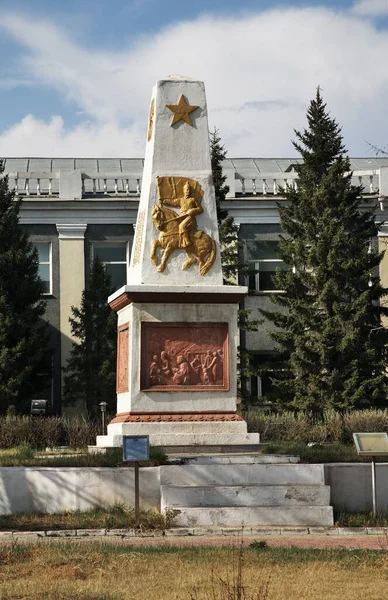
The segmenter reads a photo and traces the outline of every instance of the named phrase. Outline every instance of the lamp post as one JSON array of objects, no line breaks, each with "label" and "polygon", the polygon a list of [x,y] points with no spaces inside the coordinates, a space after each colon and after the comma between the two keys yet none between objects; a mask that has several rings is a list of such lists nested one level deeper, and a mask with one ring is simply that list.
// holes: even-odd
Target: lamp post
[{"label": "lamp post", "polygon": [[105,435],[105,419],[107,404],[107,402],[100,402],[99,405],[101,409],[102,423],[102,435]]}]

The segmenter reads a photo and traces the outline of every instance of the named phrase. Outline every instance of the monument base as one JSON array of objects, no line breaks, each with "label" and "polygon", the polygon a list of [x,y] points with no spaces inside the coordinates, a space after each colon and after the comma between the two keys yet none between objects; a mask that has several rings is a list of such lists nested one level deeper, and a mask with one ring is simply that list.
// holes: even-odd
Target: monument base
[{"label": "monument base", "polygon": [[151,414],[147,415],[118,415],[108,426],[108,433],[104,436],[97,436],[97,447],[121,447],[123,435],[149,435],[151,446],[185,446],[189,447],[206,446],[219,446],[234,445],[238,446],[260,444],[260,434],[247,432],[247,423],[235,413],[224,415],[219,414],[185,415],[174,414],[166,415]]}]

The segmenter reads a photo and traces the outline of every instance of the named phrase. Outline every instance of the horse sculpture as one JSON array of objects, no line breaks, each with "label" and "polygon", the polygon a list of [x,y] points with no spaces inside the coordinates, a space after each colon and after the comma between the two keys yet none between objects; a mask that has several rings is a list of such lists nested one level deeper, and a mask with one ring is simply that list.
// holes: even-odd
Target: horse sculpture
[{"label": "horse sculpture", "polygon": [[[190,232],[190,245],[184,248],[180,245],[179,224],[185,215],[180,215],[173,210],[162,206],[154,205],[152,212],[152,218],[155,225],[160,232],[159,239],[155,240],[152,245],[151,258],[157,267],[158,272],[164,272],[167,260],[173,251],[180,248],[184,249],[189,257],[182,266],[182,270],[185,270],[196,262],[199,262],[199,271],[202,276],[207,273],[214,263],[216,256],[216,243],[210,236],[203,231],[197,230]],[[159,246],[164,250],[160,264],[156,252]]]}]

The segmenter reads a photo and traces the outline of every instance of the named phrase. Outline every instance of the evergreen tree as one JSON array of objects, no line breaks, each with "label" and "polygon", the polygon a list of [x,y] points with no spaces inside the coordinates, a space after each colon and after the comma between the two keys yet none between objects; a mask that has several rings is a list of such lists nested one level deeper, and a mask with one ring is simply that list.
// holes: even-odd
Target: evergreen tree
[{"label": "evergreen tree", "polygon": [[210,134],[211,167],[212,167],[213,182],[215,190],[216,207],[221,250],[221,259],[224,281],[226,283],[235,283],[241,268],[239,257],[238,227],[234,222],[233,217],[228,215],[228,211],[222,207],[222,203],[226,198],[229,188],[226,184],[226,177],[223,173],[222,162],[226,157],[227,152],[221,142],[218,130],[215,128]]},{"label": "evergreen tree", "polygon": [[[248,273],[248,266],[239,260],[242,254],[242,245],[239,241],[238,236],[239,229],[226,209],[222,207],[222,203],[226,198],[229,188],[226,183],[226,177],[223,173],[222,163],[226,156],[227,152],[221,142],[218,130],[215,128],[210,134],[211,165],[215,194],[221,253],[221,260],[224,282],[226,284],[236,284],[239,278],[243,280]],[[245,347],[240,347],[238,355],[239,387],[240,396],[244,398],[248,396],[247,385],[247,378],[253,374],[251,356]],[[241,341],[244,342],[245,331],[253,331],[257,330],[259,322],[251,319],[249,309],[240,308],[238,312],[238,324],[240,331]]]},{"label": "evergreen tree", "polygon": [[[0,399],[0,412],[4,413],[9,406],[13,406],[20,412],[29,412],[31,397],[36,397],[48,387],[51,367],[51,354],[48,341],[48,326],[42,319],[46,305],[41,296],[43,292],[43,284],[38,275],[39,264],[37,250],[30,241],[28,235],[20,228],[19,219],[21,200],[16,200],[13,192],[8,189],[8,177],[0,176]],[[0,160],[0,174],[5,170]]]},{"label": "evergreen tree", "polygon": [[72,306],[72,315],[69,319],[71,326],[72,334],[80,341],[74,343],[65,371],[64,386],[64,402],[70,404],[82,402],[90,414],[95,410],[100,402],[104,401],[108,403],[108,410],[114,411],[116,407],[116,372],[117,318],[115,312],[108,306],[107,299],[113,290],[110,279],[102,262],[97,257],[92,264],[88,289],[83,290],[80,308]]},{"label": "evergreen tree", "polygon": [[361,197],[362,188],[351,184],[350,162],[345,154],[340,127],[327,111],[319,87],[315,98],[311,102],[307,112],[308,128],[301,132],[295,131],[296,139],[294,146],[304,161],[295,167],[298,175],[297,189],[289,187],[284,191],[288,204],[279,207],[280,221],[285,234],[280,241],[280,257],[288,267],[287,271],[278,270],[275,276],[277,288],[285,291],[271,298],[282,309],[262,312],[276,327],[270,331],[270,336],[276,343],[283,362],[274,379],[277,396],[283,404],[290,408],[307,411],[314,419],[323,419],[325,409],[333,408],[341,412],[356,407],[378,404],[386,396],[386,358],[387,330],[382,326],[381,317],[388,313],[380,300],[388,291],[382,288],[378,275],[378,269],[382,256],[370,245],[378,231],[375,222],[373,207],[360,207],[366,202]]}]

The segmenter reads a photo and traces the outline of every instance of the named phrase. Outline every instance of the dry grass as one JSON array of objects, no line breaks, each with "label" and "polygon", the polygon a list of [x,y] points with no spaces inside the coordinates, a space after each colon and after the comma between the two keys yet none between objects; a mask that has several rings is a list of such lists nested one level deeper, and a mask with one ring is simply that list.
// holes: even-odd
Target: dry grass
[{"label": "dry grass", "polygon": [[[111,448],[104,454],[88,454],[87,449],[75,449],[53,452],[36,451],[29,444],[22,444],[14,448],[0,450],[0,467],[15,467],[19,466],[32,467],[53,467],[57,468],[68,467],[104,467],[108,468],[121,467],[126,467],[130,468],[134,465],[129,462],[123,462],[123,454],[121,448]],[[141,467],[152,466],[158,466],[167,463],[167,457],[161,449],[150,447],[150,460],[138,463]]]},{"label": "dry grass", "polygon": [[[0,531],[32,531],[55,530],[94,529],[127,529],[135,527],[135,509],[124,505],[118,504],[107,508],[95,508],[84,511],[67,511],[59,514],[37,513],[22,513],[6,515],[0,515]],[[162,530],[171,527],[175,513],[171,510],[161,513],[155,510],[149,510],[140,512],[139,528],[143,529]]]},{"label": "dry grass", "polygon": [[[388,557],[386,551],[319,550],[321,551],[273,548],[260,550],[250,549],[244,550],[243,569],[244,595],[227,595],[227,588],[221,583],[233,581],[233,570],[238,550],[199,548],[181,549],[167,548],[136,548],[125,545],[75,543],[71,543],[0,547],[0,582],[1,598],[49,599],[164,600],[253,600],[257,599],[280,600],[309,600],[314,599],[347,600],[363,597],[373,600],[384,600],[387,596],[388,572]],[[268,591],[265,586],[269,580]]]}]

